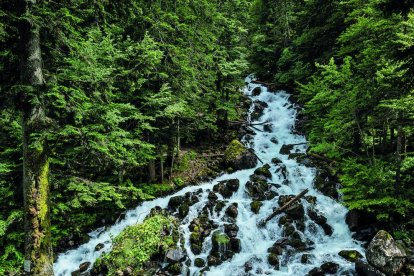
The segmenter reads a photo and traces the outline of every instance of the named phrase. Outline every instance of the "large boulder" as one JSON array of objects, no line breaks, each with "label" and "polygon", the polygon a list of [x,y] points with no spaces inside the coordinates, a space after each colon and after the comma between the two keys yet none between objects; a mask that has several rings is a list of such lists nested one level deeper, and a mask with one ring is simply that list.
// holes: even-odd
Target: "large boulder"
[{"label": "large boulder", "polygon": [[397,244],[389,233],[381,229],[375,236],[369,245],[366,254],[367,259],[370,264],[378,269],[388,275],[393,275],[399,272],[402,268],[405,262],[407,256],[405,251]]},{"label": "large boulder", "polygon": [[358,275],[365,276],[386,276],[386,275],[376,268],[369,264],[369,263],[362,259],[358,259],[355,264],[355,269]]},{"label": "large boulder", "polygon": [[228,179],[230,180],[226,180],[222,181],[218,184],[213,187],[213,191],[216,192],[220,193],[224,198],[229,198],[233,195],[232,194],[238,190],[240,183],[238,179]]},{"label": "large boulder", "polygon": [[253,120],[257,120],[263,115],[264,109],[268,107],[268,105],[267,103],[262,101],[257,100],[253,102],[253,112],[251,114],[251,119]]},{"label": "large boulder", "polygon": [[228,167],[230,167],[235,170],[239,170],[253,168],[256,166],[258,161],[257,157],[252,150],[248,149],[244,146],[237,140],[233,140],[229,145],[225,151],[224,156],[224,161]]}]

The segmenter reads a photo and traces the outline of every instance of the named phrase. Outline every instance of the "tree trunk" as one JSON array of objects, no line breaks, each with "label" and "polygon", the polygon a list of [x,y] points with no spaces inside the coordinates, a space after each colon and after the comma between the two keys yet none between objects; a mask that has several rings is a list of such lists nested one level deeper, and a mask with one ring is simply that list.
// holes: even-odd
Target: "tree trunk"
[{"label": "tree trunk", "polygon": [[148,165],[149,175],[149,182],[154,182],[156,178],[156,177],[155,160],[150,160]]},{"label": "tree trunk", "polygon": [[21,30],[21,37],[24,50],[22,61],[22,83],[26,85],[23,97],[23,184],[25,219],[25,254],[24,269],[27,274],[32,275],[40,275],[44,276],[53,275],[53,262],[51,242],[49,198],[50,191],[48,175],[49,175],[49,165],[47,144],[45,139],[36,135],[45,131],[47,122],[42,102],[42,95],[43,87],[45,82],[43,76],[40,43],[40,27],[35,23],[31,12],[33,7],[37,2],[33,0],[25,0],[21,3],[25,6],[25,18],[28,18],[22,23]]},{"label": "tree trunk", "polygon": [[400,119],[399,124],[397,130],[397,153],[396,151],[397,159],[397,163],[395,185],[395,191],[394,191],[397,196],[399,196],[401,191],[400,192],[401,180],[401,165],[402,161],[401,157],[402,143],[402,134],[403,136],[402,129],[401,121]]}]

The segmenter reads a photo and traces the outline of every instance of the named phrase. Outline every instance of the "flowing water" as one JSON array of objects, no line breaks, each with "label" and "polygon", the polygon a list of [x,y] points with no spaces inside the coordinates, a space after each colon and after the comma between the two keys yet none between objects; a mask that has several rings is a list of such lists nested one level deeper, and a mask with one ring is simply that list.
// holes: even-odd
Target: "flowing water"
[{"label": "flowing water", "polygon": [[[228,200],[226,207],[233,203],[238,203],[237,225],[239,229],[237,236],[241,241],[241,252],[236,254],[230,259],[215,267],[211,267],[205,274],[214,276],[225,275],[306,275],[313,267],[319,267],[323,262],[331,261],[341,265],[337,275],[346,275],[353,270],[353,265],[337,255],[338,251],[346,249],[355,249],[363,253],[363,249],[359,243],[352,239],[351,234],[345,222],[346,208],[334,200],[323,195],[313,187],[313,180],[315,176],[315,169],[304,166],[285,155],[278,154],[283,144],[301,144],[294,147],[292,152],[306,153],[306,140],[304,136],[294,134],[293,129],[296,117],[296,110],[289,100],[290,95],[283,91],[271,92],[265,87],[253,83],[250,76],[245,80],[248,83],[244,91],[251,99],[266,102],[268,106],[258,121],[272,123],[271,132],[261,131],[264,126],[258,125],[253,139],[243,142],[254,150],[263,163],[271,165],[272,178],[269,182],[276,183],[286,183],[277,188],[272,188],[280,195],[296,195],[305,189],[309,189],[308,195],[316,196],[317,200],[315,208],[327,218],[327,222],[332,228],[333,232],[331,236],[326,235],[321,227],[315,224],[305,215],[305,229],[301,235],[304,240],[310,245],[306,253],[312,255],[309,264],[301,264],[302,252],[281,255],[280,270],[275,270],[267,261],[268,254],[267,249],[283,236],[283,229],[278,223],[279,215],[267,223],[265,227],[258,227],[258,223],[272,213],[274,207],[278,207],[277,197],[272,200],[263,201],[259,214],[255,214],[251,211],[250,204],[253,200],[246,191],[246,183],[254,172],[255,168],[222,175],[213,181],[196,186],[187,187],[171,196],[157,199],[143,203],[134,209],[127,212],[126,217],[107,229],[101,228],[90,233],[90,241],[76,249],[60,254],[54,266],[55,275],[70,275],[84,262],[93,262],[104,252],[110,251],[111,243],[111,238],[116,236],[127,226],[142,222],[152,208],[158,206],[166,208],[171,197],[203,189],[199,196],[199,202],[191,206],[188,215],[183,220],[180,226],[180,231],[184,240],[184,248],[191,262],[182,274],[199,275],[200,268],[194,266],[195,257],[206,259],[211,249],[211,240],[209,236],[204,243],[202,253],[194,256],[190,248],[190,233],[189,226],[192,220],[197,217],[208,201],[208,194],[219,181],[236,178],[240,180],[239,189]],[[287,182],[280,172],[275,172],[278,166],[270,162],[275,157],[281,159],[288,170]],[[227,222],[223,214],[212,213],[208,215],[222,229]],[[262,91],[259,96],[252,96],[252,92],[255,87],[260,87]],[[95,251],[95,246],[100,243],[106,244],[101,251]],[[245,273],[245,265],[248,261],[252,267],[249,273]],[[306,210],[310,203],[305,200],[301,200]],[[278,143],[271,142],[275,137]],[[218,198],[222,199],[221,195],[217,193]],[[263,166],[259,162],[257,167]]]}]

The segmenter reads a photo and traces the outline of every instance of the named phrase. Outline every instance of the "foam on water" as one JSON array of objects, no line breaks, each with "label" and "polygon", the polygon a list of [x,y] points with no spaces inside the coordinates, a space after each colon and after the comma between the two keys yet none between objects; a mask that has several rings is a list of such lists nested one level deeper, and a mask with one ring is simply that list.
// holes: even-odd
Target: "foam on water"
[{"label": "foam on water", "polygon": [[[328,237],[320,226],[308,227],[311,222],[306,213],[305,228],[303,237],[313,242],[312,248],[305,252],[314,256],[308,264],[302,264],[300,259],[303,253],[285,254],[280,259],[280,270],[275,270],[267,261],[267,249],[282,237],[282,228],[277,224],[279,216],[269,221],[264,228],[257,227],[258,223],[272,213],[274,207],[278,207],[277,197],[272,200],[264,201],[259,214],[255,214],[251,211],[250,204],[252,200],[246,192],[245,187],[247,181],[255,169],[242,170],[229,174],[225,174],[210,182],[195,186],[187,187],[173,195],[143,203],[134,209],[127,212],[126,217],[107,229],[101,228],[90,233],[90,241],[76,249],[68,251],[59,255],[54,266],[55,275],[65,276],[78,269],[79,265],[84,262],[94,262],[104,252],[110,251],[112,238],[116,236],[126,227],[143,221],[153,207],[158,206],[165,208],[172,196],[183,195],[187,192],[194,192],[201,188],[203,192],[199,196],[199,202],[191,206],[189,213],[183,220],[180,226],[181,235],[184,240],[184,247],[191,262],[190,266],[184,268],[183,275],[199,275],[201,269],[194,266],[195,257],[206,259],[211,249],[211,241],[210,237],[205,240],[202,253],[195,256],[190,249],[190,235],[189,226],[192,220],[197,217],[208,201],[207,197],[214,185],[223,180],[235,178],[240,179],[240,188],[228,200],[226,208],[232,203],[238,203],[238,211],[237,224],[239,228],[237,236],[241,241],[241,252],[234,255],[233,258],[216,267],[212,267],[204,273],[211,276],[230,275],[246,275],[244,265],[249,261],[254,268],[247,275],[306,275],[313,267],[319,267],[323,262],[332,261],[341,265],[338,275],[353,270],[353,265],[337,255],[338,251],[346,249],[356,249],[362,253],[364,250],[359,243],[352,239],[351,234],[345,222],[346,208],[334,200],[321,194],[313,186],[313,180],[315,176],[315,169],[298,164],[294,159],[288,159],[287,155],[278,154],[283,144],[299,144],[291,152],[306,153],[306,137],[292,133],[296,118],[296,110],[289,100],[290,95],[283,91],[271,92],[265,87],[252,83],[252,77],[246,78],[247,85],[243,92],[253,100],[265,101],[268,105],[258,122],[268,122],[272,124],[272,132],[267,132],[256,130],[252,141],[242,141],[252,147],[263,162],[271,165],[272,183],[282,183],[284,177],[279,173],[275,173],[277,166],[271,163],[271,159],[275,157],[281,159],[286,166],[288,173],[288,184],[281,187],[276,190],[280,195],[298,194],[305,189],[309,189],[308,195],[317,196],[316,208],[327,218],[328,225],[332,226],[333,234]],[[224,229],[223,214],[212,213],[209,217],[218,224],[220,229]],[[260,87],[262,91],[259,96],[252,96],[251,92],[255,87]],[[95,251],[95,246],[100,243],[106,244],[101,251]],[[305,210],[309,203],[302,199]],[[277,138],[278,144],[271,142],[271,138]],[[257,128],[261,130],[263,126],[258,124]],[[257,167],[263,166],[259,163]],[[220,200],[221,195],[217,194]]]}]

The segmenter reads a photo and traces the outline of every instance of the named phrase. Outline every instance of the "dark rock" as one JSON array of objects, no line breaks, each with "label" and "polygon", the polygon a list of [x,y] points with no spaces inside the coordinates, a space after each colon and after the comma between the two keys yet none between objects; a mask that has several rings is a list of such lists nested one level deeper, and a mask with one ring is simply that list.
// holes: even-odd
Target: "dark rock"
[{"label": "dark rock", "polygon": [[225,232],[230,238],[234,238],[236,237],[239,230],[239,227],[235,224],[227,224],[225,225],[224,226]]},{"label": "dark rock", "polygon": [[211,191],[208,196],[209,201],[212,201],[213,202],[217,200],[218,198],[218,197],[215,193]]},{"label": "dark rock", "polygon": [[86,271],[90,266],[91,264],[91,262],[84,262],[80,264],[79,267],[79,271],[82,272]]},{"label": "dark rock", "polygon": [[357,259],[355,263],[355,269],[358,275],[365,276],[385,276],[387,275],[381,272],[381,271],[374,267],[364,260],[362,259]]},{"label": "dark rock", "polygon": [[363,257],[362,254],[355,250],[343,250],[339,252],[338,255],[342,257],[348,261],[351,262],[357,262],[355,261]]},{"label": "dark rock", "polygon": [[282,145],[282,146],[279,153],[284,155],[288,155],[292,152],[290,151],[293,150],[294,145],[289,144],[286,144]]},{"label": "dark rock", "polygon": [[252,92],[252,96],[259,96],[261,93],[261,87],[255,87]]},{"label": "dark rock", "polygon": [[230,241],[230,250],[236,253],[239,253],[241,250],[241,243],[240,239],[236,238],[231,238]]},{"label": "dark rock", "polygon": [[222,262],[222,260],[221,259],[211,255],[210,254],[207,258],[207,262],[209,266],[216,266],[221,264]]},{"label": "dark rock", "polygon": [[260,201],[256,201],[258,200],[251,202],[250,206],[253,213],[258,214],[262,205],[262,202]]},{"label": "dark rock", "polygon": [[168,208],[173,209],[171,210],[176,210],[184,201],[185,203],[185,197],[183,196],[173,196],[175,197],[171,197],[168,204]]},{"label": "dark rock", "polygon": [[314,179],[313,184],[321,193],[334,199],[338,199],[337,182],[334,180],[332,180],[332,176],[326,171],[320,169],[317,173],[316,177]]},{"label": "dark rock", "polygon": [[272,143],[277,144],[279,143],[276,137],[272,137],[270,140]]},{"label": "dark rock", "polygon": [[212,253],[224,253],[225,249],[229,248],[230,243],[230,239],[226,234],[221,232],[221,231],[218,230],[214,232],[212,238]]},{"label": "dark rock", "polygon": [[351,210],[347,213],[346,218],[346,222],[350,230],[353,231],[357,230],[360,226],[360,212],[356,210]]},{"label": "dark rock", "polygon": [[308,276],[324,276],[326,275],[324,271],[320,268],[316,267],[309,271]]},{"label": "dark rock", "polygon": [[253,268],[253,266],[251,262],[246,262],[244,265],[244,270],[246,273],[252,270]]},{"label": "dark rock", "polygon": [[327,236],[331,236],[333,234],[333,230],[331,226],[329,224],[325,223],[326,224],[322,224],[321,226],[324,231],[324,232]]},{"label": "dark rock", "polygon": [[188,215],[189,211],[189,205],[186,203],[184,203],[180,205],[179,210],[179,216],[180,218],[184,218]]},{"label": "dark rock", "polygon": [[218,202],[217,200],[214,210],[218,213],[220,213],[225,206],[226,206],[227,202],[228,201],[223,201],[219,200]]},{"label": "dark rock", "polygon": [[310,204],[315,205],[317,200],[318,199],[314,196],[305,196],[306,202],[307,200]]},{"label": "dark rock", "polygon": [[262,176],[266,178],[271,178],[272,176],[272,175],[269,169],[270,169],[270,165],[269,164],[265,164],[265,165],[259,168],[258,168],[254,171],[254,175],[257,176]]},{"label": "dark rock", "polygon": [[268,263],[271,265],[277,270],[279,269],[279,256],[275,254],[269,254],[268,257]]},{"label": "dark rock", "polygon": [[235,192],[238,190],[240,183],[238,179],[231,179],[220,182],[219,184],[218,184],[214,186],[213,191],[220,193],[224,198],[230,198],[234,192]]},{"label": "dark rock", "polygon": [[325,273],[330,274],[336,274],[339,269],[339,264],[332,262],[326,262],[321,265],[321,268]]},{"label": "dark rock", "polygon": [[270,133],[272,132],[272,124],[268,123],[268,124],[263,125],[263,131]]},{"label": "dark rock", "polygon": [[275,245],[277,246],[273,246],[269,248],[267,252],[270,253],[277,255],[282,255],[283,253],[283,248],[279,245]]},{"label": "dark rock", "polygon": [[301,257],[301,263],[303,264],[307,264],[311,263],[311,261],[312,255],[310,254],[303,254]]},{"label": "dark rock", "polygon": [[304,218],[304,214],[305,214],[303,205],[298,202],[297,202],[293,204],[286,209],[285,208],[285,213],[288,215],[293,219],[297,220],[301,220]]},{"label": "dark rock", "polygon": [[366,254],[367,261],[373,266],[377,268],[381,271],[388,275],[394,275],[398,273],[402,268],[405,262],[407,255],[403,248],[399,247],[390,234],[384,230],[380,230],[375,236],[369,245]]},{"label": "dark rock", "polygon": [[230,217],[235,219],[236,217],[237,219],[238,214],[237,203],[235,203],[231,204],[226,210],[225,213]]},{"label": "dark rock", "polygon": [[288,173],[286,165],[282,163],[279,163],[277,168],[276,168],[275,172],[278,173],[282,174],[283,178],[286,179],[287,179],[288,175]]},{"label": "dark rock", "polygon": [[105,246],[103,243],[98,243],[95,247],[95,251],[99,251],[103,249]]},{"label": "dark rock", "polygon": [[280,159],[276,157],[272,159],[271,162],[276,165],[281,164],[284,162]]},{"label": "dark rock", "polygon": [[205,266],[206,263],[204,259],[200,258],[196,258],[194,262],[194,264],[195,266],[200,268]]}]

